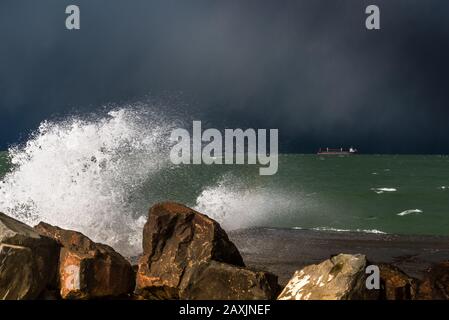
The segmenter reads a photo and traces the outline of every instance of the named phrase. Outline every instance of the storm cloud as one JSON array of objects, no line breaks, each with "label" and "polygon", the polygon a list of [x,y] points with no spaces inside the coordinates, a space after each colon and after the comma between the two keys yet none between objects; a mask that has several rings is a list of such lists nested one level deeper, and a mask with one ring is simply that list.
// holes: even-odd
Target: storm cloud
[{"label": "storm cloud", "polygon": [[[149,0],[89,0],[70,1],[54,0],[3,0],[0,4],[0,150],[21,140],[43,120],[77,111],[91,111],[105,104],[139,100],[149,97],[167,101],[161,108],[172,102],[192,117],[218,127],[279,128],[281,149],[285,152],[312,152],[321,147],[355,145],[364,152],[409,153],[449,153],[449,80],[449,3],[436,0],[376,0],[372,1],[334,0]],[[76,3],[81,8],[81,31],[65,30],[65,6]],[[365,7],[374,3],[381,8],[381,31],[368,31],[365,27]]]}]

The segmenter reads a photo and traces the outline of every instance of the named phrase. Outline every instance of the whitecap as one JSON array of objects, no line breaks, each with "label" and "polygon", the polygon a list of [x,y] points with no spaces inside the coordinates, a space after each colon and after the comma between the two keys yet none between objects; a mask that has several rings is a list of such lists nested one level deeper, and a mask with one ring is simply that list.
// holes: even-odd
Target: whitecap
[{"label": "whitecap", "polygon": [[398,190],[395,188],[372,188],[370,189],[378,194],[381,194],[385,192],[395,192]]},{"label": "whitecap", "polygon": [[411,214],[418,214],[423,213],[423,211],[419,209],[408,209],[410,210],[406,210],[397,214],[399,216],[405,216]]},{"label": "whitecap", "polygon": [[[357,232],[362,233],[381,234],[385,234],[387,233],[376,229],[342,229],[330,227],[314,227],[316,228],[312,228],[309,230],[319,231],[323,231],[342,232]],[[293,229],[303,230],[307,230],[307,228],[295,227]]]}]

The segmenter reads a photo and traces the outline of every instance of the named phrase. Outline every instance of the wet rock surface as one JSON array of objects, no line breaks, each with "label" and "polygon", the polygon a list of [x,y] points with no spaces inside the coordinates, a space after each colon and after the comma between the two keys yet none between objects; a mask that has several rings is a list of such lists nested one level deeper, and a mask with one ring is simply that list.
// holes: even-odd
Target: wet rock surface
[{"label": "wet rock surface", "polygon": [[396,235],[306,230],[266,228],[253,228],[249,229],[232,231],[228,233],[230,238],[239,249],[247,265],[253,268],[266,270],[278,275],[280,284],[285,286],[295,271],[308,265],[320,263],[332,256],[340,253],[357,254],[362,254],[375,263],[385,263],[394,265],[413,278],[421,280],[424,276],[428,268],[437,263],[449,260],[449,237],[439,236],[428,236]]}]

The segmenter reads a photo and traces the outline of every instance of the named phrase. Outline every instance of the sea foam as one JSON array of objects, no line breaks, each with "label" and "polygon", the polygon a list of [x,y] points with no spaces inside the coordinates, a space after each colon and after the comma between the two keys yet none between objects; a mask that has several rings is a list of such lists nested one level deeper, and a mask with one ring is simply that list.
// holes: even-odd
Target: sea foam
[{"label": "sea foam", "polygon": [[423,211],[419,209],[408,209],[410,210],[406,210],[397,214],[399,216],[404,216],[412,214],[418,214],[423,213]]},{"label": "sea foam", "polygon": [[[385,234],[387,233],[376,229],[344,229],[329,227],[316,227],[314,228],[309,229],[311,230],[318,231],[322,231],[341,232],[352,232],[361,233],[380,234]],[[307,228],[296,227],[293,229],[303,230],[307,230]]]},{"label": "sea foam", "polygon": [[43,122],[25,145],[10,148],[9,155],[13,168],[0,184],[0,210],[28,224],[33,225],[41,221],[82,232],[97,241],[109,244],[125,255],[133,255],[141,250],[141,229],[146,219],[145,215],[152,200],[151,198],[140,199],[139,188],[156,172],[167,165],[168,153],[167,136],[170,126],[161,116],[142,108],[128,107],[113,110],[103,116],[88,120],[75,117],[59,122]]},{"label": "sea foam", "polygon": [[381,194],[385,192],[395,192],[398,190],[395,188],[372,188],[371,190],[377,193],[377,194]]},{"label": "sea foam", "polygon": [[296,213],[306,206],[314,204],[309,201],[305,201],[305,195],[294,193],[278,188],[274,188],[259,186],[250,186],[234,174],[224,174],[217,183],[205,188],[197,198],[195,209],[208,215],[219,222],[225,230],[232,230],[256,226],[269,225],[271,220],[278,218],[276,215],[285,215]]}]

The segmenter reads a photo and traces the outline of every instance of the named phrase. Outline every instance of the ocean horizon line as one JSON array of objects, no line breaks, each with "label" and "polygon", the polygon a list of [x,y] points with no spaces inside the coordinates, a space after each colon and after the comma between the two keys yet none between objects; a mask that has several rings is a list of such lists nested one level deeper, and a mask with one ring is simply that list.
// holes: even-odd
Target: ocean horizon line
[{"label": "ocean horizon line", "polygon": [[[406,156],[449,156],[449,153],[383,153],[379,152],[373,153],[367,153],[359,152],[359,153],[351,155],[352,156],[364,156],[368,155],[379,156],[399,156],[397,155]],[[278,154],[287,155],[318,155],[317,152],[281,152]],[[0,150],[0,153],[6,153],[9,151],[7,150]],[[323,155],[326,156],[334,156],[336,155]],[[338,155],[336,156],[341,156],[342,155]]]}]

